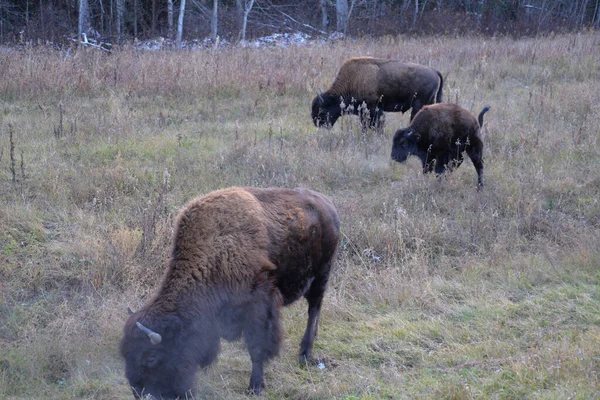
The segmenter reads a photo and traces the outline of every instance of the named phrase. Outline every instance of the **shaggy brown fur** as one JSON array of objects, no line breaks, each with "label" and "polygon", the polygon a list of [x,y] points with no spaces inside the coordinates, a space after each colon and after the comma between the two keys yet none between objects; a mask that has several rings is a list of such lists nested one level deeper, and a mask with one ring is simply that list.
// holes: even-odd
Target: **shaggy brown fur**
[{"label": "shaggy brown fur", "polygon": [[[321,304],[339,237],[339,218],[330,200],[321,194],[307,189],[285,189],[231,188],[217,191],[191,201],[181,212],[177,219],[171,260],[163,282],[156,296],[142,309],[130,316],[125,326],[120,350],[126,362],[126,375],[136,396],[149,393],[156,397],[172,398],[185,395],[193,386],[196,368],[210,365],[218,355],[220,338],[235,340],[243,336],[253,361],[249,390],[258,394],[263,386],[263,363],[278,354],[283,333],[279,316],[279,308],[305,296],[309,306],[308,324],[300,348],[300,359],[310,359],[317,330]],[[154,345],[136,322],[160,335],[160,343]]]},{"label": "shaggy brown fur", "polygon": [[[353,106],[349,111],[360,116],[364,124],[368,122],[373,126],[377,126],[381,123],[380,119],[384,112],[404,112],[412,108],[411,115],[411,120],[423,105],[442,102],[443,77],[439,71],[422,65],[394,60],[361,57],[348,59],[344,63],[331,87],[325,92],[314,98],[312,105],[312,118],[316,126],[325,125],[333,125],[340,115],[348,110],[339,107],[342,100],[346,107]],[[365,102],[366,110],[360,106]]]},{"label": "shaggy brown fur", "polygon": [[483,116],[491,107],[485,106],[480,113],[478,119],[468,111],[455,104],[443,103],[423,107],[408,127],[398,130],[394,136],[391,156],[395,161],[403,162],[412,154],[417,155],[422,161],[424,173],[431,172],[435,168],[435,173],[441,173],[448,169],[457,168],[463,161],[462,153],[466,151],[473,163],[478,175],[478,188],[483,187],[483,161],[482,157],[483,145],[480,134],[480,128],[483,124]]}]

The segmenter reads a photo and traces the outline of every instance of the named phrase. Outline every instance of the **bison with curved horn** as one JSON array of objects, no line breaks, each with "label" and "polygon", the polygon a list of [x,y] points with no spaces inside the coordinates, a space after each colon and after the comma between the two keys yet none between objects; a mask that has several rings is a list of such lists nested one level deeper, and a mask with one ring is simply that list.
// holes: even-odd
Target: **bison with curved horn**
[{"label": "bison with curved horn", "polygon": [[174,233],[172,253],[163,281],[155,297],[140,310],[130,315],[125,325],[120,351],[125,360],[125,373],[136,399],[149,395],[155,398],[184,397],[193,391],[197,368],[211,365],[219,353],[220,339],[233,340],[244,339],[252,362],[249,390],[258,395],[264,387],[263,369],[265,362],[278,354],[283,334],[280,318],[280,308],[304,296],[308,303],[308,322],[300,347],[300,360],[311,359],[322,303],[339,237],[339,218],[333,203],[322,194],[306,189],[288,189],[230,188],[213,192],[190,201],[177,217]]},{"label": "bison with curved horn", "polygon": [[472,161],[478,176],[478,189],[483,188],[483,144],[480,133],[484,115],[490,108],[489,106],[484,107],[477,118],[470,112],[455,104],[443,103],[423,107],[412,121],[408,127],[396,131],[394,135],[391,158],[398,162],[403,162],[411,155],[416,155],[421,159],[424,173],[434,171],[439,174],[459,167],[463,160],[463,152],[466,152]]},{"label": "bison with curved horn", "polygon": [[383,122],[383,112],[405,112],[411,108],[411,121],[423,105],[438,103],[442,101],[443,88],[443,78],[440,72],[432,68],[413,63],[394,60],[365,57],[347,59],[340,69],[331,87],[326,91],[317,95],[312,102],[312,118],[315,126],[333,126],[339,117],[344,113],[351,113],[360,116],[362,125],[377,129],[381,127]]}]

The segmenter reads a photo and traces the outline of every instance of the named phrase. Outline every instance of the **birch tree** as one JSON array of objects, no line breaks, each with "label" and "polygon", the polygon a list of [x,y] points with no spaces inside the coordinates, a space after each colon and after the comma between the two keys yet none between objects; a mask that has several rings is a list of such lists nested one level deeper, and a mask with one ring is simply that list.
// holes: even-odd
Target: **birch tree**
[{"label": "birch tree", "polygon": [[336,30],[339,32],[345,32],[347,24],[348,18],[348,0],[336,0]]},{"label": "birch tree", "polygon": [[254,0],[244,0],[244,8],[242,25],[241,34],[241,40],[244,41],[246,40],[246,35],[247,23],[248,17],[251,11],[254,4]]},{"label": "birch tree", "polygon": [[327,12],[327,0],[320,0],[321,13],[322,31],[327,33],[327,29],[329,24]]},{"label": "birch tree", "polygon": [[118,42],[122,42],[123,38],[123,24],[124,4],[125,0],[117,0],[116,3],[116,22],[117,38]]},{"label": "birch tree", "polygon": [[186,1],[184,0],[180,0],[180,8],[178,17],[177,34],[176,41],[176,45],[179,49],[181,46],[182,35],[183,27],[183,22],[184,18],[185,6]]},{"label": "birch tree", "polygon": [[215,42],[217,38],[218,30],[218,0],[213,0],[213,6],[211,22],[211,39]]},{"label": "birch tree", "polygon": [[78,31],[78,39],[81,43],[85,41],[84,36],[86,33],[88,22],[89,8],[88,4],[88,0],[80,0],[79,3]]},{"label": "birch tree", "polygon": [[173,31],[174,23],[174,22],[173,1],[174,0],[167,0],[167,18],[168,32],[167,32],[169,39],[172,39],[174,30]]}]

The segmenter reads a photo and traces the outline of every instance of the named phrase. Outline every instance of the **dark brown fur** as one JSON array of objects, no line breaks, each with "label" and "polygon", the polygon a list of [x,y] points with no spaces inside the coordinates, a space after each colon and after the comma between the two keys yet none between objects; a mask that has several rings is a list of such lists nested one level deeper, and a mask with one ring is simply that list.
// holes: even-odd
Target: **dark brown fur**
[{"label": "dark brown fur", "polygon": [[478,188],[483,187],[483,161],[482,157],[483,145],[480,133],[480,128],[483,123],[483,117],[490,107],[484,107],[477,120],[473,114],[457,105],[446,103],[424,106],[408,127],[398,130],[394,136],[391,156],[395,161],[403,162],[411,155],[416,155],[421,159],[424,173],[434,171],[440,173],[447,169],[457,168],[463,161],[462,153],[466,151],[473,163],[478,175]]},{"label": "dark brown fur", "polygon": [[[231,341],[244,337],[252,362],[252,371],[249,390],[258,394],[263,386],[263,364],[278,354],[283,334],[279,314],[280,307],[291,303],[303,296],[307,299],[309,308],[307,328],[300,346],[300,359],[310,359],[317,330],[321,304],[339,237],[339,218],[330,200],[319,193],[306,189],[287,189],[231,188],[217,191],[191,201],[180,213],[177,219],[171,260],[163,282],[156,296],[142,309],[130,316],[124,328],[121,351],[126,363],[126,375],[136,396],[149,393],[156,397],[172,398],[185,395],[193,387],[196,368],[209,366],[218,356],[220,337]],[[136,325],[136,321],[162,336],[162,341],[154,345]]]},{"label": "dark brown fur", "polygon": [[[347,110],[340,107],[342,100],[346,107],[353,106],[350,112],[361,116],[362,121],[376,127],[380,125],[383,112],[404,112],[412,108],[411,115],[411,120],[422,107],[427,104],[439,103],[442,99],[443,78],[439,71],[422,65],[394,60],[361,57],[348,59],[344,63],[331,87],[325,92],[315,97],[312,103],[312,119],[316,126],[327,125],[333,126],[337,119]],[[367,110],[360,108],[364,101]]]}]

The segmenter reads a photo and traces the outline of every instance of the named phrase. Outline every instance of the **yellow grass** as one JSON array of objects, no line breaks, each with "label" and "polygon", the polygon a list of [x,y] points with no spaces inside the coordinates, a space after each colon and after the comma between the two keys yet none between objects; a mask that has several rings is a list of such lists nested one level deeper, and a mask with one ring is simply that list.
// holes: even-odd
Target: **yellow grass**
[{"label": "yellow grass", "polygon": [[[514,40],[505,38],[385,38],[286,48],[158,52],[121,51],[110,55],[92,51],[64,52],[35,49],[0,54],[0,267],[0,398],[79,399],[130,398],[117,348],[128,307],[139,308],[155,290],[168,255],[173,215],[191,197],[231,185],[310,187],[332,196],[341,214],[343,237],[325,304],[315,352],[326,368],[296,364],[297,350],[306,319],[306,305],[303,300],[283,311],[286,336],[283,354],[268,366],[266,398],[281,399],[600,398],[600,199],[600,38],[595,32]],[[362,55],[397,58],[433,66],[445,75],[444,99],[477,113],[490,103],[483,130],[486,188],[477,193],[475,170],[468,160],[454,174],[440,178],[422,175],[416,158],[400,165],[389,160],[392,132],[408,123],[408,115],[388,114],[384,136],[363,135],[356,117],[343,117],[332,131],[315,128],[310,120],[310,103],[317,90],[328,88],[344,58]],[[226,344],[217,365],[199,375],[198,398],[244,398],[251,364],[242,343]],[[13,159],[10,154],[9,123],[12,127]]]}]

